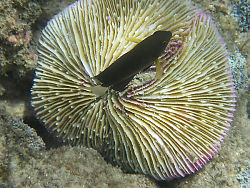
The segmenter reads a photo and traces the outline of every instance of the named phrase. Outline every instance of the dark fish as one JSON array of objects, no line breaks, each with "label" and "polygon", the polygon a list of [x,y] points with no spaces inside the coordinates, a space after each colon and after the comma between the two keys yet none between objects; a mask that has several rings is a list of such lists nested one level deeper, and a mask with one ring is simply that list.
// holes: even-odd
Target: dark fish
[{"label": "dark fish", "polygon": [[106,87],[110,87],[115,90],[122,91],[125,87],[133,78],[136,74],[145,69],[151,66],[154,62],[161,54],[166,47],[172,36],[172,33],[169,31],[156,31],[155,33],[145,39],[137,45],[130,51],[123,55],[119,58],[112,64],[102,72],[98,75],[93,78],[101,82],[101,86]]}]

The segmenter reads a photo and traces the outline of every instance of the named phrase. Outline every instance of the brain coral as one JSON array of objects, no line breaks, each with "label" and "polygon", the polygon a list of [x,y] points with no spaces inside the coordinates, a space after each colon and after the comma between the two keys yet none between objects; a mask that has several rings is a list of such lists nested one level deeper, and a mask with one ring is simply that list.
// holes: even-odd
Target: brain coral
[{"label": "brain coral", "polygon": [[[184,176],[199,169],[212,157],[219,147],[230,126],[235,108],[235,96],[228,63],[228,56],[222,39],[219,35],[210,17],[183,1],[167,0],[79,0],[52,19],[42,32],[39,42],[39,59],[32,91],[32,104],[38,117],[48,129],[64,140],[74,143],[97,149],[105,158],[129,171],[148,174],[159,180],[169,180],[176,177]],[[148,68],[136,74],[121,92],[108,87],[99,93],[103,88],[95,82],[94,77],[102,72],[120,57],[135,47],[138,43],[157,31],[171,31],[172,37],[161,56]]]}]

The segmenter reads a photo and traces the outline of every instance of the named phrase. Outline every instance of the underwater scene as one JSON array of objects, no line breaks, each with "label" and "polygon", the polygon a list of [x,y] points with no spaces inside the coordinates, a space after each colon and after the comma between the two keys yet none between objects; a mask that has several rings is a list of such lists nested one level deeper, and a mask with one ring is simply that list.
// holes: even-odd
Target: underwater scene
[{"label": "underwater scene", "polygon": [[250,188],[250,139],[249,66],[249,0],[72,0],[0,0],[0,188],[14,187],[33,187],[146,188]]}]

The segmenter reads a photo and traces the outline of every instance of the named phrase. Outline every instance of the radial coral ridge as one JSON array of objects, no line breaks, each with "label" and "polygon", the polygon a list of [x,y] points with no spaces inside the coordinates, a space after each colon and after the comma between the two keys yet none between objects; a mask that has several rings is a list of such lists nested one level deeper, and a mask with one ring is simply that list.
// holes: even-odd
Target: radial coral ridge
[{"label": "radial coral ridge", "polygon": [[[39,59],[32,91],[32,102],[38,118],[44,123],[46,127],[64,140],[94,148],[101,152],[104,157],[118,164],[127,170],[148,174],[159,180],[167,180],[188,174],[202,167],[214,154],[218,149],[222,140],[229,128],[235,106],[235,99],[234,90],[228,65],[228,56],[224,44],[217,31],[210,17],[202,13],[189,4],[182,1],[168,0],[120,0],[115,1],[97,0],[81,0],[67,8],[51,20],[43,31],[39,43]],[[108,88],[104,94],[97,95],[93,88],[98,87],[92,78],[102,72],[118,58],[135,47],[137,43],[134,41],[140,41],[151,35],[158,30],[172,31],[172,37],[170,42],[163,53],[158,59],[161,63],[162,74],[157,78],[155,64],[136,75],[123,91],[119,92]]]}]

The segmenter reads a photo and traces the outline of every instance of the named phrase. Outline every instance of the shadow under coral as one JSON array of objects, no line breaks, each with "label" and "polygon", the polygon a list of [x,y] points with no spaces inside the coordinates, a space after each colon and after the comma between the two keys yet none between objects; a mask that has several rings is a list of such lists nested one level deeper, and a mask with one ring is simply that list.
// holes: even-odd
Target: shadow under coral
[{"label": "shadow under coral", "polygon": [[57,147],[63,145],[63,143],[61,142],[44,127],[40,121],[36,118],[34,110],[31,105],[31,94],[30,90],[32,86],[32,82],[34,75],[34,71],[30,71],[24,76],[20,78],[16,72],[17,68],[14,67],[7,72],[6,71],[6,76],[1,77],[0,82],[0,83],[4,89],[4,93],[0,98],[1,101],[5,101],[6,105],[19,104],[24,104],[23,115],[22,120],[23,118],[23,122],[27,124],[31,127],[36,130],[37,134],[42,138],[46,145],[46,149]]}]

